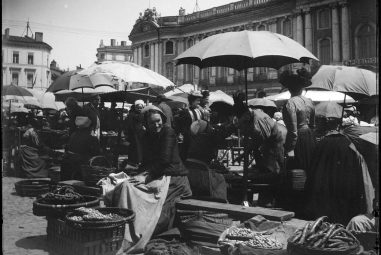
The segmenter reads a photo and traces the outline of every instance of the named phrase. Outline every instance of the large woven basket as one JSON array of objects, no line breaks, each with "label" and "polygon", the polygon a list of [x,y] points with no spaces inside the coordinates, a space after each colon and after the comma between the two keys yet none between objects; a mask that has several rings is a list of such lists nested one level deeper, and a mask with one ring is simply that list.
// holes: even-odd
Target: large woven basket
[{"label": "large woven basket", "polygon": [[287,248],[288,254],[291,255],[303,255],[307,254],[312,255],[352,255],[357,254],[360,249],[360,244],[358,241],[353,245],[349,247],[345,250],[340,250],[326,249],[310,247],[304,245],[298,244],[288,241]]},{"label": "large woven basket", "polygon": [[99,198],[92,196],[83,196],[85,200],[85,202],[73,204],[67,204],[63,205],[57,204],[48,204],[40,203],[41,199],[37,199],[37,200],[33,202],[33,214],[37,216],[42,216],[63,217],[68,211],[81,207],[94,207],[99,206],[100,200]]},{"label": "large woven basket", "polygon": [[66,223],[70,226],[75,228],[84,229],[104,229],[113,228],[123,224],[130,223],[135,220],[135,214],[132,210],[114,207],[105,207],[101,208],[94,208],[103,214],[107,214],[111,213],[116,214],[123,217],[122,219],[114,220],[113,221],[109,220],[105,221],[101,220],[97,221],[80,221],[69,219],[73,216],[78,216],[82,213],[74,211],[67,213],[65,217]]},{"label": "large woven basket", "polygon": [[42,194],[46,193],[50,191],[52,182],[48,180],[29,179],[31,180],[23,180],[15,183],[15,189],[17,194],[21,196],[36,197]]},{"label": "large woven basket", "polygon": [[105,157],[101,156],[95,156],[89,160],[89,163],[85,165],[85,164],[81,165],[81,172],[84,179],[85,184],[89,186],[96,186],[96,183],[101,179],[116,171],[116,168],[112,167]]}]

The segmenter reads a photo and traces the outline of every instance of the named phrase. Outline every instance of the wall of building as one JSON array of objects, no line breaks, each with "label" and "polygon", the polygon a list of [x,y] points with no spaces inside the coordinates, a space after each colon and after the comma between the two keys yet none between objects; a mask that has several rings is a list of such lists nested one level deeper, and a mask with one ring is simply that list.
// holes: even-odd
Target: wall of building
[{"label": "wall of building", "polygon": [[[39,49],[24,47],[20,47],[2,46],[3,58],[3,80],[2,78],[3,85],[10,85],[12,82],[12,73],[18,73],[19,75],[18,86],[27,88],[27,73],[33,73],[33,81],[35,81],[34,88],[45,90],[50,86],[51,79],[50,64],[50,52],[46,49]],[[13,63],[13,52],[19,52],[19,63],[17,64]],[[28,53],[33,53],[33,64],[28,64]]]},{"label": "wall of building", "polygon": [[[327,59],[325,64],[347,64],[357,57],[356,40],[356,32],[361,24],[376,24],[376,0],[370,0],[361,1],[351,0],[244,0],[198,12],[192,14],[158,18],[152,13],[138,19],[129,36],[135,56],[134,62],[140,65],[145,66],[166,76],[176,84],[192,83],[207,87],[211,90],[232,87],[240,88],[244,85],[243,73],[219,67],[211,68],[201,71],[196,67],[186,65],[174,66],[173,72],[168,72],[167,68],[176,56],[197,42],[211,35],[230,31],[251,30],[259,30],[262,26],[265,30],[285,34],[283,24],[289,19],[291,26],[290,37],[297,41],[319,58]],[[276,82],[280,71],[269,68],[253,68],[248,70],[249,91],[252,95],[264,87],[273,92],[272,88],[280,88],[280,84]],[[165,43],[169,40],[174,41],[174,55],[164,55]],[[325,9],[329,22],[328,27],[320,28],[318,24]],[[144,48],[147,44],[151,52],[148,57],[144,57]],[[299,68],[301,64],[293,64],[285,68]],[[369,47],[377,47],[375,40]],[[378,64],[378,56],[374,55],[374,59]],[[320,63],[311,62],[315,67]]]}]

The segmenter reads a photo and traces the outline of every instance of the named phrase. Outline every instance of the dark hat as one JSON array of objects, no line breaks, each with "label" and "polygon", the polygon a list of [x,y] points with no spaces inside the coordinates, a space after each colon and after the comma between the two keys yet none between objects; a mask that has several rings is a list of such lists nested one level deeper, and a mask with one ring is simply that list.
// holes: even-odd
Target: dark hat
[{"label": "dark hat", "polygon": [[148,112],[152,112],[153,111],[159,113],[161,115],[163,123],[166,123],[167,118],[166,116],[161,109],[154,105],[147,105],[149,106],[145,106],[142,110],[141,113],[144,114],[145,118],[148,113]]},{"label": "dark hat", "polygon": [[210,95],[209,91],[207,90],[202,90],[201,93],[204,98],[211,96]]},{"label": "dark hat", "polygon": [[284,71],[280,74],[279,81],[284,87],[289,88],[301,87],[301,88],[310,86],[312,84],[311,79],[311,74],[305,68],[301,68],[296,71],[296,74],[289,70]]},{"label": "dark hat", "polygon": [[193,90],[189,92],[188,96],[188,100],[189,102],[193,102],[195,99],[200,98],[200,100],[203,96],[200,91],[195,91]]}]

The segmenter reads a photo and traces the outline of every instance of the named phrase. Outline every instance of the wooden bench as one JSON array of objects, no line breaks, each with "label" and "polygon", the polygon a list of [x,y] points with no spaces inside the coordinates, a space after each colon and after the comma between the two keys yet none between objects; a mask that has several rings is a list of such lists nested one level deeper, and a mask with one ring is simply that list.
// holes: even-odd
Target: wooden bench
[{"label": "wooden bench", "polygon": [[257,215],[261,215],[267,219],[275,221],[286,221],[291,219],[295,216],[294,212],[270,209],[261,207],[247,207],[239,205],[205,201],[193,199],[180,200],[180,201],[176,203],[176,208],[184,210],[204,210],[229,214],[230,217],[241,220],[246,220],[251,218]]}]

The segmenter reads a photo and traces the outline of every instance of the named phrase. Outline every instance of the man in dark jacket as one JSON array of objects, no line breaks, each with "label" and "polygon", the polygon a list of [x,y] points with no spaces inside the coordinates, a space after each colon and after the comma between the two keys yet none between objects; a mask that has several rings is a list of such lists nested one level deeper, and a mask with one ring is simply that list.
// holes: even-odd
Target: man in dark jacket
[{"label": "man in dark jacket", "polygon": [[81,116],[85,113],[83,113],[83,109],[79,106],[77,100],[73,97],[68,97],[65,101],[66,109],[69,119],[68,123],[69,129],[69,137],[77,128],[77,126],[75,124],[75,120],[77,116]]},{"label": "man in dark jacket", "polygon": [[100,104],[100,99],[99,95],[96,95],[91,98],[90,97],[90,102],[83,107],[84,113],[90,119],[91,123],[90,130],[91,128],[91,134],[99,139],[100,139],[100,114],[98,108],[99,102]]}]

